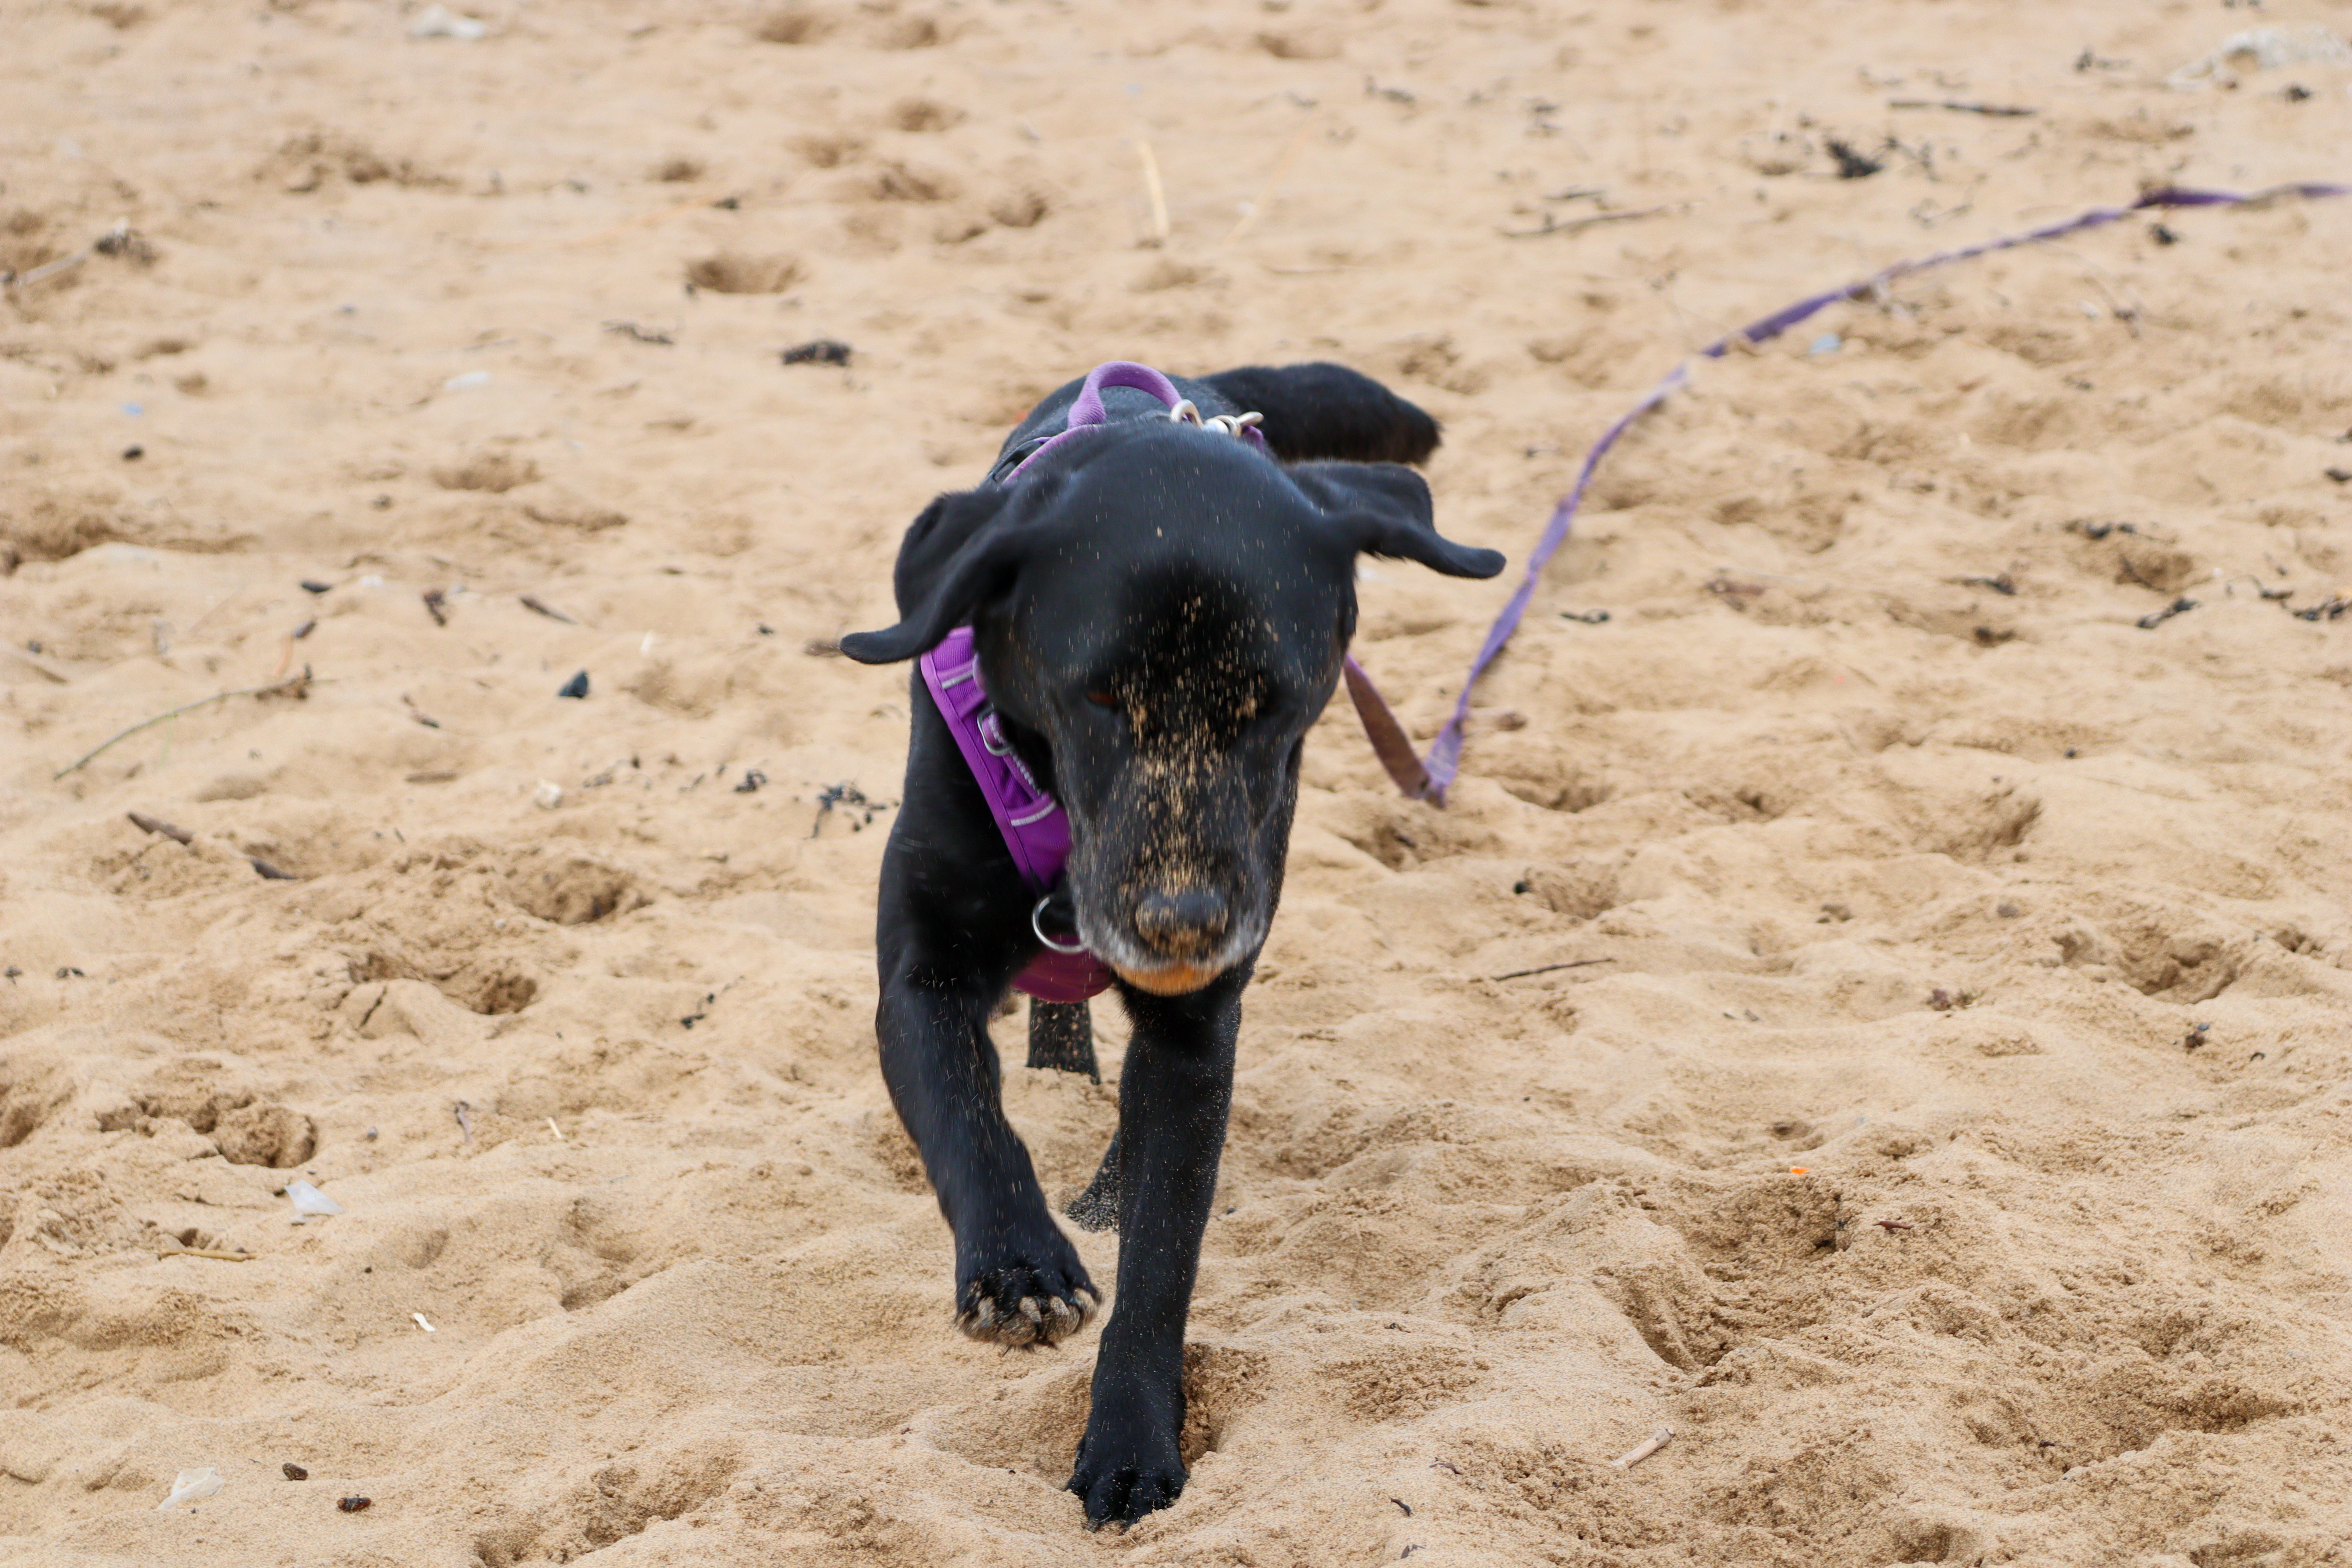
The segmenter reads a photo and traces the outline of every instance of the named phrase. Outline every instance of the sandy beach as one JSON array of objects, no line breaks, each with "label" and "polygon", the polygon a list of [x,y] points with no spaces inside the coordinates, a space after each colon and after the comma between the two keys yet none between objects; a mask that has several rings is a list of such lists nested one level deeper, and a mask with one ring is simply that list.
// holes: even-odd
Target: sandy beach
[{"label": "sandy beach", "polygon": [[[1686,353],[1794,300],[1896,262],[2180,186],[2352,179],[2352,5],[1597,0],[1218,0],[1174,8],[1019,0],[395,4],[0,4],[0,1563],[57,1565],[992,1564],[2287,1568],[2352,1562],[2352,199],[2162,212],[1906,279],[1715,361],[1612,454],[1509,651],[1475,691],[1462,775],[1445,807],[1399,798],[1341,702],[1311,736],[1286,897],[1245,1013],[1232,1128],[1191,1322],[1186,1493],[1128,1533],[1086,1534],[1067,1478],[1098,1336],[1008,1355],[953,1331],[950,1239],[874,1068],[873,889],[905,758],[907,674],[821,656],[828,639],[887,624],[898,535],[933,494],[978,483],[1004,432],[1043,391],[1111,358],[1181,372],[1328,358],[1377,375],[1444,422],[1429,476],[1444,532],[1513,558],[1497,583],[1370,563],[1355,652],[1425,744],[1587,447]],[[1056,1203],[1083,1187],[1114,1126],[1124,1020],[1102,999],[1103,1083],[1023,1068],[1024,1014],[999,1020],[1008,1108]],[[219,1490],[167,1510],[175,1477],[211,1468]],[[1097,1280],[1116,1275],[1117,1237],[1079,1236]],[[341,1210],[295,1225],[295,1182]]]}]

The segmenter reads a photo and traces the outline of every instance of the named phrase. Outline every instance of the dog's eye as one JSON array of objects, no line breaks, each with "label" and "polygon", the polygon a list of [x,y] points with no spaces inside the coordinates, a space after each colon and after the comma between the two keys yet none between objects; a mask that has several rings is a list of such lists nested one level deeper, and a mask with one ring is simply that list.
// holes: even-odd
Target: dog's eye
[{"label": "dog's eye", "polygon": [[1098,690],[1089,690],[1085,694],[1087,701],[1098,707],[1109,710],[1115,710],[1120,706],[1116,698],[1108,692]]}]

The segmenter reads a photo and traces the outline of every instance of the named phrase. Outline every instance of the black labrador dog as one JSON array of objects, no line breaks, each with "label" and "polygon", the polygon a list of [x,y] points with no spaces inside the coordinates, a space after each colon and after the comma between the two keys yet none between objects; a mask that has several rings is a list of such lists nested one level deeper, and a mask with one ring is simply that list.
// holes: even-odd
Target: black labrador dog
[{"label": "black labrador dog", "polygon": [[[1332,364],[1305,364],[1173,380],[1190,412],[1129,386],[1102,392],[1090,427],[1059,440],[1083,392],[1076,381],[1050,395],[1010,436],[989,483],[934,500],[907,531],[895,571],[899,625],[841,638],[842,652],[866,664],[913,659],[968,625],[1000,736],[1068,817],[1066,921],[1111,971],[1133,1028],[1119,1085],[1118,1131],[1077,1213],[1122,1234],[1116,1300],[1093,1373],[1091,1409],[1068,1489],[1081,1496],[1089,1529],[1170,1505],[1183,1489],[1181,1345],[1226,1126],[1242,998],[1280,892],[1305,733],[1334,692],[1355,624],[1358,554],[1406,559],[1454,576],[1492,577],[1504,557],[1441,538],[1417,464],[1439,444],[1435,421],[1370,378]],[[999,1064],[986,1025],[1011,982],[1041,951],[1033,897],[939,706],[918,674],[904,800],[885,851],[879,891],[877,1029],[884,1078],[954,1234],[958,1320],[967,1334],[1008,1344],[1053,1343],[1080,1330],[1101,1300],[1001,1108]],[[1086,1005],[1033,1004],[1033,1060],[1093,1070]]]}]

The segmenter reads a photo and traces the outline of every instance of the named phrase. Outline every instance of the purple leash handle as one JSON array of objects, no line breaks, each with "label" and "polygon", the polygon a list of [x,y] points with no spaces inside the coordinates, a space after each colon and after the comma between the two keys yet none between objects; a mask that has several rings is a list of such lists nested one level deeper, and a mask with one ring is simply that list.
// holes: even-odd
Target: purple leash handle
[{"label": "purple leash handle", "polygon": [[1171,379],[1155,369],[1133,362],[1108,362],[1090,370],[1067,416],[1068,429],[1103,425],[1108,419],[1101,394],[1109,387],[1122,387],[1147,392],[1172,410],[1182,398]]},{"label": "purple leash handle", "polygon": [[[2147,191],[2128,206],[2093,208],[2075,216],[2018,235],[2003,237],[1893,264],[1857,281],[1801,300],[1702,348],[1695,357],[1722,359],[1737,345],[1763,342],[1801,323],[1832,304],[1874,293],[1888,283],[1915,273],[2011,248],[2046,242],[2115,222],[2137,212],[2153,209],[2268,205],[2274,202],[2352,196],[2352,184],[2301,181],[2250,194],[2168,186]],[[1571,491],[1559,504],[1528,557],[1521,580],[1500,616],[1493,623],[1464,683],[1453,713],[1434,740],[1423,763],[1428,782],[1415,792],[1393,766],[1391,771],[1407,793],[1444,805],[1446,790],[1458,773],[1472,690],[1517,631],[1546,566],[1566,538],[1600,462],[1633,425],[1687,383],[1691,361],[1685,359],[1605,431],[1585,457]]]}]

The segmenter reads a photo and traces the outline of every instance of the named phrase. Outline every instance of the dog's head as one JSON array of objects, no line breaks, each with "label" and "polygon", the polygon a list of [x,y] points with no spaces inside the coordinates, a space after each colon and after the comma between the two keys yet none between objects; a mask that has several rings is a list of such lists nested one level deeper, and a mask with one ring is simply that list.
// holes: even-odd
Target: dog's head
[{"label": "dog's head", "polygon": [[842,652],[866,664],[902,661],[929,649],[960,624],[973,626],[985,685],[1010,742],[1068,813],[1073,838],[1067,874],[1082,939],[1132,984],[1160,994],[1194,991],[1255,951],[1265,934],[1279,881],[1304,734],[1333,693],[1355,623],[1354,560],[1360,552],[1411,561],[1454,576],[1492,577],[1504,557],[1439,537],[1423,480],[1400,465],[1318,462],[1285,467],[1235,441],[1171,422],[1115,425],[1048,453],[1015,485],[940,496],[909,528],[896,571],[899,625],[842,638]]}]

